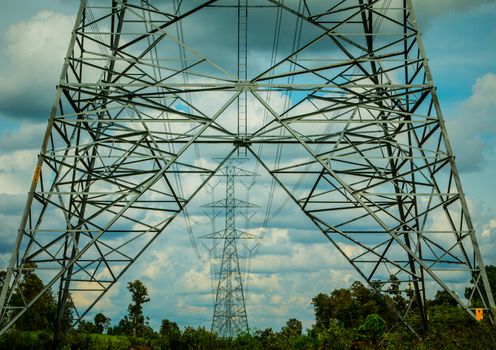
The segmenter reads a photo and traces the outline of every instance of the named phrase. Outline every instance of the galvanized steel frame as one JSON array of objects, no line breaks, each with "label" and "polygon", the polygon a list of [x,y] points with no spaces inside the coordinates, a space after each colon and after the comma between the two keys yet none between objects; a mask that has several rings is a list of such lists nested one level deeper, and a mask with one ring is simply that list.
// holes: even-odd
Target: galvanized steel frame
[{"label": "galvanized steel frame", "polygon": [[[237,75],[187,44],[175,27],[202,13],[223,8],[239,8],[239,1],[183,2],[180,10],[142,0],[113,0],[108,5],[94,6],[82,0],[6,278],[0,296],[1,335],[44,293],[58,286],[59,317],[70,298],[76,307],[76,320],[83,318],[232,156],[241,151],[252,156],[358,272],[377,292],[385,292],[392,283],[412,287],[422,330],[427,331],[426,292],[430,283],[447,291],[473,318],[474,300],[479,300],[493,322],[494,302],[425,53],[410,0],[346,0],[326,3],[321,2],[246,1],[248,11],[281,11],[311,37],[261,72],[249,71],[250,59]],[[34,261],[47,286],[37,295],[20,306],[10,307],[9,302],[21,282],[24,265]],[[451,278],[481,281],[467,301],[452,290]],[[165,60],[156,52],[165,43],[179,47],[182,54]],[[197,154],[207,149],[224,159],[215,165],[203,164]],[[248,110],[255,105],[267,114],[261,126],[250,120]],[[205,112],[197,96],[208,96],[216,111]],[[93,295],[91,304],[77,307],[77,293]],[[185,194],[181,178],[200,178]],[[235,128],[230,126],[227,116],[233,107],[238,109]],[[281,109],[270,98],[285,98],[288,108]],[[408,323],[412,312],[409,306],[400,316]],[[303,177],[308,181],[304,188],[293,185]],[[282,162],[273,160],[271,151],[277,152]],[[330,47],[325,55],[318,48],[322,45]],[[248,59],[250,46],[245,44]]]}]

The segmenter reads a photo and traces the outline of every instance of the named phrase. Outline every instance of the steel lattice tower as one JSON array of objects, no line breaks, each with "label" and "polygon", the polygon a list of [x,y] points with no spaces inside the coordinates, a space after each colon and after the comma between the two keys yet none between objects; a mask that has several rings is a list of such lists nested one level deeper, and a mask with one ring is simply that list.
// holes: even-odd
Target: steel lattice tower
[{"label": "steel lattice tower", "polygon": [[[205,207],[212,208],[222,208],[225,212],[225,229],[202,237],[203,239],[220,240],[223,246],[214,307],[214,312],[211,329],[222,337],[231,337],[249,331],[242,277],[239,260],[240,256],[238,252],[240,248],[238,244],[241,240],[258,239],[257,236],[236,229],[236,208],[255,208],[255,205],[239,199],[235,198],[235,179],[245,176],[252,178],[255,174],[239,168],[235,166],[236,159],[229,160],[225,167],[220,171],[220,176],[224,176],[226,181],[226,190],[225,199],[204,205]],[[242,247],[247,245],[243,243]]]},{"label": "steel lattice tower", "polygon": [[[401,290],[413,286],[412,306],[397,313],[408,325],[413,312],[427,330],[426,297],[437,288],[445,289],[473,318],[475,301],[492,315],[495,306],[445,126],[436,91],[410,0],[279,1],[273,0],[146,1],[142,0],[117,0],[93,3],[82,0],[75,25],[10,263],[0,296],[2,334],[51,287],[57,291],[59,318],[70,299],[79,321],[105,294],[178,215],[182,215],[207,182],[240,150],[254,161],[275,186],[282,188],[290,199],[330,242],[329,255],[338,250],[371,287],[383,293],[394,283]],[[14,293],[19,293],[24,269],[34,267],[47,285],[39,294],[14,306],[9,304]],[[239,66],[241,6],[246,8],[247,29],[245,74]],[[478,284],[468,298],[461,297],[460,284],[469,285],[471,279]],[[223,159],[217,164],[207,161],[213,158]]]}]

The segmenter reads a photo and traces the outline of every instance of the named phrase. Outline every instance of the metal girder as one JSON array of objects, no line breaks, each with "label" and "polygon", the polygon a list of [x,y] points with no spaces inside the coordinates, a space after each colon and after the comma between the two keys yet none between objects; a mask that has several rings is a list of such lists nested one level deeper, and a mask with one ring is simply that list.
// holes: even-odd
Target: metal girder
[{"label": "metal girder", "polygon": [[[243,240],[259,240],[258,236],[236,229],[236,213],[242,208],[256,208],[256,205],[235,198],[236,186],[236,178],[244,176],[252,177],[257,175],[236,166],[238,159],[230,159],[219,172],[221,176],[225,177],[225,198],[202,206],[208,208],[220,208],[225,211],[225,226],[223,230],[202,236],[201,238],[211,240],[213,244],[211,250],[222,244],[222,253],[214,259],[221,260],[216,283],[214,311],[212,321],[211,330],[222,337],[233,337],[242,333],[249,332],[248,320],[245,301],[245,293],[243,287],[242,271],[240,264],[241,255],[238,251],[245,248],[250,249]],[[219,245],[218,239],[222,241]]]},{"label": "metal girder", "polygon": [[[192,200],[233,155],[243,152],[264,170],[271,183],[267,201],[272,205],[274,187],[279,185],[332,244],[343,255],[372,288],[383,293],[394,283],[400,283],[400,291],[412,288],[415,307],[397,311],[408,325],[412,312],[418,313],[424,333],[427,329],[426,297],[437,287],[446,290],[473,318],[475,301],[488,311],[492,322],[495,305],[472,224],[425,53],[410,0],[378,0],[314,1],[239,0],[154,2],[141,0],[115,1],[94,5],[82,0],[10,263],[0,297],[1,335],[45,293],[57,287],[60,317],[69,298],[76,309],[76,322],[89,311],[178,215],[185,213]],[[30,263],[47,285],[37,296],[18,305],[9,305],[13,294],[19,294],[25,265]],[[461,294],[459,284],[468,285],[470,280],[483,282],[467,300]],[[273,33],[273,40],[267,40],[262,33]],[[258,227],[267,228],[268,216]],[[258,25],[248,27],[248,19]],[[220,158],[215,164],[208,160]]]}]

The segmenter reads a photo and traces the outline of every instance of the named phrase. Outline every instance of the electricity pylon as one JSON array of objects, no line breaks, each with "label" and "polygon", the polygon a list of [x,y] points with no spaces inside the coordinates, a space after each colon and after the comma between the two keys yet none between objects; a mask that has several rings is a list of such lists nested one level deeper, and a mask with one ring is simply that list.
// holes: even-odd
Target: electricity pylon
[{"label": "electricity pylon", "polygon": [[[407,325],[413,312],[425,331],[427,327],[426,297],[438,287],[446,291],[473,317],[477,301],[492,321],[495,306],[419,31],[410,0],[281,1],[273,0],[254,0],[247,2],[248,19],[257,25],[247,27],[246,80],[238,74],[238,0],[178,1],[116,0],[92,4],[83,0],[80,6],[11,259],[0,296],[2,334],[50,288],[58,290],[58,321],[69,301],[74,305],[76,321],[83,317],[185,208],[233,154],[243,150],[272,180],[330,242],[329,255],[338,250],[373,289],[383,292],[393,287],[401,291],[412,285],[412,306],[398,312]],[[23,305],[10,305],[13,294],[22,294],[23,269],[33,266],[45,282],[45,288],[32,298],[18,298]],[[464,299],[463,286],[475,281],[473,292]],[[214,158],[224,159],[214,165],[204,160]],[[247,105],[244,115],[235,109]]]},{"label": "electricity pylon", "polygon": [[204,239],[217,240],[222,246],[222,253],[217,284],[213,318],[211,329],[222,337],[232,337],[249,331],[242,277],[242,272],[240,268],[240,258],[239,249],[250,249],[248,245],[244,240],[259,240],[258,236],[236,229],[236,211],[240,208],[256,208],[257,206],[242,200],[235,198],[235,180],[241,177],[252,177],[257,175],[235,166],[237,159],[231,159],[220,171],[220,176],[224,176],[226,184],[225,199],[203,205],[208,208],[222,208],[225,212],[225,229],[200,237]]}]

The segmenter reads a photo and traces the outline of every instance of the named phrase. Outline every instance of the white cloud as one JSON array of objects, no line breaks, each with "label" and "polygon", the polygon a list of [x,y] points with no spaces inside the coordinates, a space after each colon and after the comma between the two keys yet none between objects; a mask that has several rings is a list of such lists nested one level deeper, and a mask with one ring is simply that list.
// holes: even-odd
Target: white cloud
[{"label": "white cloud", "polygon": [[46,123],[22,123],[17,130],[10,130],[5,132],[0,138],[0,150],[5,151],[17,150],[26,149],[39,149],[41,145],[46,128]]},{"label": "white cloud", "polygon": [[481,234],[483,238],[489,238],[493,229],[496,229],[496,219],[492,219],[483,227],[482,234]]},{"label": "white cloud", "polygon": [[34,166],[36,162],[36,152],[29,150],[22,150],[0,155],[0,164],[2,165],[0,171],[0,193],[16,195],[14,194],[27,194],[30,182],[34,172]]},{"label": "white cloud", "polygon": [[[313,316],[310,304],[311,297],[320,292],[329,292],[333,289],[347,286],[357,278],[356,274],[328,242],[308,244],[298,241],[300,232],[295,229],[296,221],[308,228],[308,222],[300,216],[287,215],[292,208],[284,208],[279,220],[292,228],[273,228],[267,235],[259,256],[255,256],[252,265],[253,269],[246,284],[249,316],[255,327],[281,325],[291,316],[310,321]],[[183,226],[182,226],[180,231],[174,235],[171,227],[166,242],[155,242],[150,249],[124,277],[126,277],[95,308],[112,312],[113,322],[118,322],[117,313],[125,311],[129,298],[125,285],[127,280],[142,279],[149,288],[152,302],[145,307],[145,313],[153,318],[152,323],[156,328],[161,318],[167,317],[173,320],[186,319],[185,324],[210,320],[212,310],[210,289],[212,285],[207,265],[195,258]],[[15,73],[0,72],[0,112],[10,111],[11,102],[35,96],[33,106],[49,107],[72,25],[72,17],[44,11],[27,21],[19,23],[10,28],[5,37],[6,46],[0,53]],[[496,75],[487,75],[478,80],[474,87],[472,97],[460,103],[458,116],[453,122],[459,124],[449,129],[451,138],[463,140],[462,150],[457,158],[465,170],[463,160],[480,164],[482,157],[477,147],[486,143],[482,133],[494,133],[495,123],[491,123],[490,112],[496,110],[493,96],[496,89]],[[35,156],[35,151],[17,151],[0,157],[0,193],[26,193],[32,172]],[[44,128],[41,124],[25,124],[16,132],[7,133],[0,141],[0,149],[5,150],[17,149],[18,140],[35,141],[38,148]],[[419,8],[438,16],[445,10],[465,9],[476,4],[472,0],[444,0],[436,2],[425,0],[418,0]],[[491,221],[484,227],[483,236],[486,231],[496,227],[496,221]],[[253,119],[261,115],[259,106],[253,109]],[[458,133],[468,134],[469,138],[452,135],[458,129]],[[311,231],[308,235],[322,237],[320,233]],[[210,101],[196,101],[202,106]],[[466,123],[467,115],[472,119],[471,123]],[[28,96],[24,95],[28,87],[31,91]],[[0,261],[7,260],[1,254]],[[349,251],[354,246],[345,246]]]},{"label": "white cloud", "polygon": [[209,266],[205,264],[198,269],[198,266],[187,269],[183,274],[180,284],[183,290],[191,292],[202,293],[211,291],[212,284],[211,283]]},{"label": "white cloud", "polygon": [[496,124],[494,120],[496,108],[496,101],[494,97],[496,94],[496,74],[489,73],[477,79],[472,88],[472,93],[470,97],[462,101],[455,107],[456,111],[456,117],[452,119],[447,119],[447,128],[450,139],[453,144],[454,152],[458,167],[464,171],[471,171],[478,170],[483,164],[485,152],[494,152],[494,138],[496,131]]},{"label": "white cloud", "polygon": [[74,17],[48,11],[41,11],[29,20],[19,22],[9,27],[4,35],[4,46],[0,52],[0,56],[3,61],[3,68],[0,72],[0,112],[11,117],[25,117],[46,118],[60,73],[63,60],[74,23]]}]

